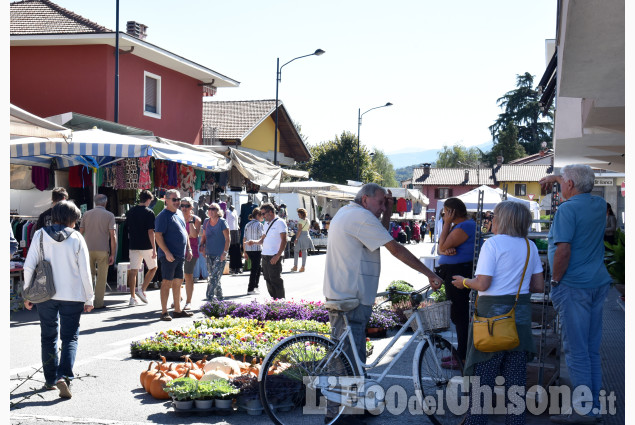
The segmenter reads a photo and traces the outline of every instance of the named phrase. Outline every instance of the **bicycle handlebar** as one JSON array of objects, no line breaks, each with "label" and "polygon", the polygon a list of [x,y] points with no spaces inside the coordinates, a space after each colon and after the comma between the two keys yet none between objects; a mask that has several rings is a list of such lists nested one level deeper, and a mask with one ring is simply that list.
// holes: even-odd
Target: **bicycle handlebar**
[{"label": "bicycle handlebar", "polygon": [[401,291],[394,289],[391,288],[387,291],[377,293],[376,297],[384,297],[388,296],[390,298],[394,295],[404,295],[419,294],[430,289],[431,285],[428,285],[418,290],[406,292],[407,291]]}]

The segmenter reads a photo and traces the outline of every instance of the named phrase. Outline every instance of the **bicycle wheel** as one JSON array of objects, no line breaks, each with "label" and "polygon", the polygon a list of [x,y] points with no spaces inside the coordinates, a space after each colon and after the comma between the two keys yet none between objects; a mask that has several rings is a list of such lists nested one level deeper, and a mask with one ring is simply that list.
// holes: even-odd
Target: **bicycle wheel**
[{"label": "bicycle wheel", "polygon": [[[460,387],[460,395],[458,385],[463,375],[463,364],[456,350],[449,341],[436,334],[432,334],[424,345],[417,361],[418,367],[417,381],[415,381],[415,389],[424,411],[433,423],[439,425],[452,425],[462,423],[466,414],[463,410],[467,411],[466,398],[457,398],[463,395],[468,395],[466,387]],[[447,362],[451,359],[456,359],[456,365],[452,368],[443,368],[442,363]],[[428,397],[432,397],[434,401],[425,402]]]},{"label": "bicycle wheel", "polygon": [[[274,423],[281,425],[294,425],[329,424],[335,421],[342,413],[345,406],[326,400],[319,387],[329,377],[356,376],[346,353],[341,352],[336,357],[330,356],[336,344],[324,336],[313,334],[302,334],[285,339],[270,352],[262,366],[259,388],[261,401],[265,411]],[[331,386],[334,380],[329,380]]]}]

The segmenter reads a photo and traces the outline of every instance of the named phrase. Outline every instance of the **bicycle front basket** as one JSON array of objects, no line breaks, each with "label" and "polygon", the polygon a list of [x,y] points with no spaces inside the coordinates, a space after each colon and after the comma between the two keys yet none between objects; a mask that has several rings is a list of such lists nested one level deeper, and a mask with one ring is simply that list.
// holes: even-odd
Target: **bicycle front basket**
[{"label": "bicycle front basket", "polygon": [[[433,303],[420,307],[417,311],[422,322],[425,331],[439,331],[448,329],[450,326],[450,313],[451,301],[443,301],[445,302]],[[412,325],[415,331],[417,327],[417,322],[413,320]]]}]

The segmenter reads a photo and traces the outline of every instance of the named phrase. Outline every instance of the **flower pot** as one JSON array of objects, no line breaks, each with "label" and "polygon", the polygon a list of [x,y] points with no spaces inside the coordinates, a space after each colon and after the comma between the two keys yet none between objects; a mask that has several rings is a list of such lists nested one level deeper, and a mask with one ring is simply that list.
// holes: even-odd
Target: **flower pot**
[{"label": "flower pot", "polygon": [[209,409],[213,407],[214,401],[215,400],[194,400],[194,405],[195,403],[196,408],[201,409]]},{"label": "flower pot", "polygon": [[193,400],[174,400],[174,403],[176,408],[181,410],[185,410],[192,409],[193,407]]},{"label": "flower pot", "polygon": [[366,328],[366,334],[368,337],[375,338],[382,338],[386,337],[386,328]]},{"label": "flower pot", "polygon": [[215,406],[220,409],[231,409],[232,404],[232,400],[230,399],[226,400],[216,399],[214,402]]},{"label": "flower pot", "polygon": [[252,398],[250,399],[245,401],[244,404],[246,408],[251,409],[262,409],[263,407],[260,400],[257,398]]}]

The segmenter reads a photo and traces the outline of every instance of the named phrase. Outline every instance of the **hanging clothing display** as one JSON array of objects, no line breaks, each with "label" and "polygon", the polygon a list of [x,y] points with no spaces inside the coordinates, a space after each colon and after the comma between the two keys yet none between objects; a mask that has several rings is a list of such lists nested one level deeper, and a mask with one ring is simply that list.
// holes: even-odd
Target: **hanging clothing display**
[{"label": "hanging clothing display", "polygon": [[78,165],[69,168],[69,187],[80,188],[84,188],[92,185],[92,180],[89,167]]},{"label": "hanging clothing display", "polygon": [[411,212],[412,210],[412,201],[410,200],[406,200],[406,212]]},{"label": "hanging clothing display", "polygon": [[195,181],[194,185],[195,191],[200,191],[202,187],[206,180],[206,175],[205,171],[196,169],[195,172]]},{"label": "hanging clothing display", "polygon": [[126,180],[125,189],[138,189],[139,180],[138,167],[136,158],[129,158],[123,161],[125,161]]},{"label": "hanging clothing display", "polygon": [[415,203],[413,206],[413,214],[417,215],[421,214],[421,213],[423,206],[419,203]]},{"label": "hanging clothing display", "polygon": [[50,176],[48,168],[36,166],[32,166],[31,169],[31,180],[37,189],[41,191],[46,190],[49,186],[49,178]]},{"label": "hanging clothing display", "polygon": [[168,178],[167,169],[168,163],[164,161],[160,160],[156,160],[154,163],[154,180],[156,188],[166,188],[168,185]]},{"label": "hanging clothing display", "polygon": [[172,162],[168,162],[167,165],[167,176],[168,174],[167,188],[177,188],[178,184],[179,184],[178,180],[179,172],[179,164]]},{"label": "hanging clothing display", "polygon": [[126,189],[126,166],[124,161],[119,161],[115,167],[115,183],[113,187],[116,189]]},{"label": "hanging clothing display", "polygon": [[241,192],[244,182],[244,177],[236,167],[232,167],[229,173],[229,185],[231,190]]},{"label": "hanging clothing display", "polygon": [[151,189],[151,181],[149,167],[151,157],[143,157],[138,159],[139,165],[139,173],[138,188],[143,190],[144,189]]},{"label": "hanging clothing display", "polygon": [[190,194],[194,192],[195,188],[194,183],[196,177],[194,169],[190,166],[180,164],[179,169],[179,178],[180,182],[179,189],[186,192]]}]

